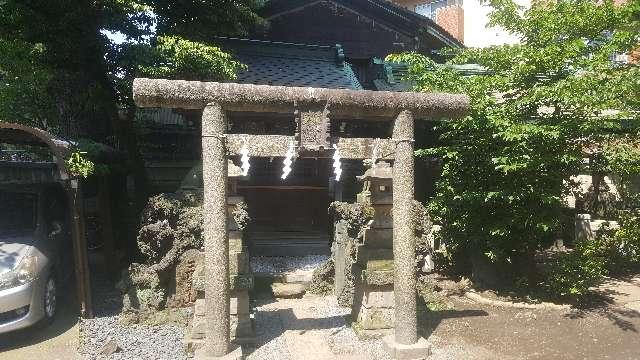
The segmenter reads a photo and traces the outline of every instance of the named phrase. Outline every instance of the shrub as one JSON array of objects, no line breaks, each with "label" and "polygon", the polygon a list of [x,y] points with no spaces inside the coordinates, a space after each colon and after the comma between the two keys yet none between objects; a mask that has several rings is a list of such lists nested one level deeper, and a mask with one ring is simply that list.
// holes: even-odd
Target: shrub
[{"label": "shrub", "polygon": [[613,276],[625,274],[640,269],[640,211],[623,213],[619,220],[620,227],[616,229],[606,226],[598,232],[594,239],[585,240],[577,243],[574,251],[560,256],[552,264],[543,285],[549,294],[556,297],[575,298],[586,294],[589,288],[598,284],[605,275]]},{"label": "shrub", "polygon": [[604,259],[588,250],[590,244],[583,244],[574,251],[560,255],[551,265],[543,284],[545,290],[551,297],[568,298],[578,298],[586,294],[589,288],[598,284],[605,273]]},{"label": "shrub", "polygon": [[599,231],[596,237],[593,241],[593,249],[604,259],[606,268],[609,275],[621,275],[640,269],[640,211],[622,213],[619,219],[620,228],[615,229],[606,227]]}]

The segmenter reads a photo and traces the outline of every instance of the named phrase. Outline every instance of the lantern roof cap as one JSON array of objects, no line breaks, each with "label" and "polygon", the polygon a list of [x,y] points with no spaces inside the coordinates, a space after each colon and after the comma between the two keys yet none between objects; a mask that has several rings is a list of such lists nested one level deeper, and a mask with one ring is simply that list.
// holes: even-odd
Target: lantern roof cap
[{"label": "lantern roof cap", "polygon": [[364,181],[374,179],[393,179],[393,169],[388,162],[383,161],[379,162],[365,172],[364,175],[356,177],[361,181]]}]

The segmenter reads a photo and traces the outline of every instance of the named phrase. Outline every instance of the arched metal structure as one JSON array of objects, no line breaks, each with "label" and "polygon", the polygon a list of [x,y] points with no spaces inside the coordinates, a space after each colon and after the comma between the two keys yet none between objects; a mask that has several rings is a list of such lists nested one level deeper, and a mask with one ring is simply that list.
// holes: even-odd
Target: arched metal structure
[{"label": "arched metal structure", "polygon": [[82,317],[87,318],[93,317],[91,297],[85,228],[81,183],[80,179],[72,177],[67,171],[64,161],[71,155],[73,144],[67,141],[59,139],[47,131],[19,124],[4,122],[0,121],[0,142],[19,145],[28,145],[46,147],[52,152],[57,168],[57,180],[63,185],[68,197],[71,225],[71,231],[73,247],[77,293]]}]

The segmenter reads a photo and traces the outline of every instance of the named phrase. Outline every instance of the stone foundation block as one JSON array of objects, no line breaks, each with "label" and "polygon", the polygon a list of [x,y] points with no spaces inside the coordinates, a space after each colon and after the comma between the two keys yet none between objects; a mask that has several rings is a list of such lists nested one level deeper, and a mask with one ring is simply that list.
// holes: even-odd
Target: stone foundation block
[{"label": "stone foundation block", "polygon": [[194,310],[194,315],[197,316],[205,316],[206,306],[205,299],[199,299],[195,301]]},{"label": "stone foundation block", "polygon": [[393,285],[387,285],[385,286],[365,286],[364,293],[363,306],[367,308],[379,307],[380,308],[394,308],[394,298]]},{"label": "stone foundation block", "polygon": [[271,290],[276,298],[297,298],[302,297],[305,293],[307,289],[308,284],[288,283],[273,283],[271,286]]},{"label": "stone foundation block", "polygon": [[242,360],[243,356],[241,347],[237,347],[224,356],[218,357],[207,354],[206,347],[202,347],[195,352],[194,360]]},{"label": "stone foundation block", "polygon": [[383,343],[385,348],[391,357],[391,358],[401,360],[420,360],[427,359],[431,354],[431,350],[430,345],[426,339],[420,338],[415,344],[409,345],[400,344],[395,341],[394,335],[390,335],[383,338]]},{"label": "stone foundation block", "polygon": [[229,258],[229,273],[232,275],[247,273],[249,273],[249,259],[248,255],[246,251],[237,252],[233,251],[230,251]]},{"label": "stone foundation block", "polygon": [[229,237],[229,251],[232,252],[240,252],[244,251],[245,247],[244,248],[243,233],[242,231],[229,231],[228,235]]},{"label": "stone foundation block", "polygon": [[205,317],[197,316],[195,316],[192,322],[190,336],[193,339],[204,339],[206,336],[206,321]]},{"label": "stone foundation block", "polygon": [[249,315],[250,311],[249,299],[249,295],[247,290],[242,290],[244,291],[239,291],[231,294],[230,303],[230,315],[238,315],[240,314],[245,315]]},{"label": "stone foundation block", "polygon": [[252,320],[247,316],[238,316],[232,315],[230,318],[230,332],[232,340],[238,338],[254,337],[255,335],[253,324]]},{"label": "stone foundation block", "polygon": [[284,282],[289,283],[303,283],[307,284],[311,282],[313,277],[313,272],[311,271],[301,271],[297,272],[293,272],[285,273],[284,276]]},{"label": "stone foundation block", "polygon": [[392,249],[393,245],[393,229],[383,228],[370,228],[365,231],[364,236],[364,244],[369,248]]},{"label": "stone foundation block", "polygon": [[359,311],[358,316],[357,322],[363,329],[368,330],[388,329],[393,328],[394,324],[394,308],[374,308],[376,307],[369,308],[362,306]]}]

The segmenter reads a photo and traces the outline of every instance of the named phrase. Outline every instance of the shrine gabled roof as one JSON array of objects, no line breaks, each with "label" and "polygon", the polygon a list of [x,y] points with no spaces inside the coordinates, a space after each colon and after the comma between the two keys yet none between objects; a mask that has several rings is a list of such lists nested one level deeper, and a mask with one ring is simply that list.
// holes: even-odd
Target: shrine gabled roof
[{"label": "shrine gabled roof", "polygon": [[[394,29],[399,32],[413,36],[418,36],[426,33],[430,37],[446,46],[463,49],[464,45],[452,35],[434,21],[427,17],[393,3],[387,0],[322,0],[323,1],[330,1],[339,5],[353,10],[363,15]],[[271,0],[266,3],[264,7],[260,10],[260,15],[267,19],[307,6],[320,2],[321,0]]]},{"label": "shrine gabled roof", "polygon": [[225,50],[230,52],[241,62],[247,66],[247,70],[240,72],[234,82],[246,84],[291,86],[325,88],[361,90],[362,87],[349,64],[345,60],[340,46],[326,46],[310,45],[231,38],[217,38],[216,42]]}]

